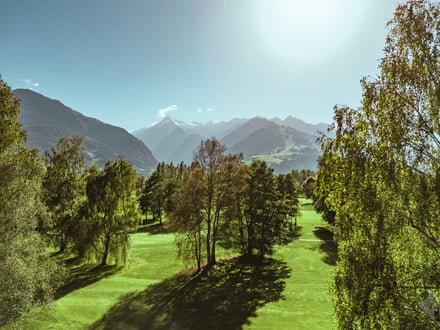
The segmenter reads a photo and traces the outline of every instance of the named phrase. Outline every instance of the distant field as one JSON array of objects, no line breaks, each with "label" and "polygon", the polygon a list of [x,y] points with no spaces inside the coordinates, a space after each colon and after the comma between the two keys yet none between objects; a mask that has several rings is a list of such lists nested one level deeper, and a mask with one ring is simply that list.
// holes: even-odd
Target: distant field
[{"label": "distant field", "polygon": [[34,311],[22,321],[6,328],[41,329],[179,329],[183,328],[198,329],[234,329],[238,328],[261,329],[332,329],[332,303],[328,288],[335,259],[335,247],[332,242],[318,240],[330,238],[324,224],[310,205],[302,206],[302,215],[297,224],[302,227],[302,236],[288,245],[279,247],[273,258],[257,268],[241,258],[225,261],[221,267],[197,276],[180,272],[185,266],[176,256],[173,234],[139,233],[132,235],[132,246],[127,266],[121,269],[107,267],[103,275],[87,265],[77,269],[77,280],[61,292],[58,299],[48,307]]}]

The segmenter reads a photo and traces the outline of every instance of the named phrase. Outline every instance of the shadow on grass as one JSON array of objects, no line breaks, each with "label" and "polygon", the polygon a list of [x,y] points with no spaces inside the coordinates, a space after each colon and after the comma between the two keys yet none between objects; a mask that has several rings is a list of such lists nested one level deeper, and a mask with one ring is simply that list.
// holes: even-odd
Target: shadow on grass
[{"label": "shadow on grass", "polygon": [[314,233],[316,237],[322,240],[322,242],[319,249],[327,254],[321,259],[325,262],[330,265],[336,265],[338,258],[338,247],[336,243],[333,239],[334,239],[333,234],[330,230],[324,227],[315,227]]},{"label": "shadow on grass", "polygon": [[111,265],[103,266],[98,266],[95,264],[87,264],[69,268],[70,271],[65,283],[65,284],[58,289],[55,294],[55,299],[59,299],[73,291],[80,289],[96,282],[104,278],[112,275],[118,272],[122,269],[122,266]]},{"label": "shadow on grass", "polygon": [[258,265],[242,258],[238,258],[226,261],[210,270],[206,270],[199,274],[180,274],[156,284],[150,286],[142,292],[135,292],[121,297],[118,303],[112,307],[104,317],[91,326],[91,329],[241,329],[243,325],[249,323],[248,317],[255,316],[256,309],[268,303],[283,299],[282,292],[285,286],[285,279],[289,277],[291,271],[285,262],[272,259],[267,259]]}]

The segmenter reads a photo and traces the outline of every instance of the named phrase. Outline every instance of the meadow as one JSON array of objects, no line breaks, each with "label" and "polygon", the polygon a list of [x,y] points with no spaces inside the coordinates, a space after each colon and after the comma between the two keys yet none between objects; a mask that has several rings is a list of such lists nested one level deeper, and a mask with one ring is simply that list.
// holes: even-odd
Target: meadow
[{"label": "meadow", "polygon": [[301,200],[301,217],[297,219],[300,227],[299,237],[287,245],[277,246],[275,254],[258,266],[248,260],[236,257],[225,258],[213,269],[196,274],[176,256],[173,234],[165,233],[153,226],[132,235],[132,242],[128,261],[125,267],[108,266],[99,269],[94,265],[83,265],[71,266],[71,277],[64,287],[59,290],[55,300],[48,306],[34,310],[19,322],[4,328],[10,329],[188,329],[333,329],[333,307],[329,289],[333,266],[336,261],[336,246],[331,240],[331,234],[320,217],[306,200]]}]

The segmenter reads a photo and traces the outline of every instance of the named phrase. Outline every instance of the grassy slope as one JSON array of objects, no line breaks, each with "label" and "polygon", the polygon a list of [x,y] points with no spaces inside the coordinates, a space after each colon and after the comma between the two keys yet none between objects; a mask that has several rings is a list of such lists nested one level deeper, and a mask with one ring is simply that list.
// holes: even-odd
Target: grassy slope
[{"label": "grassy slope", "polygon": [[[257,312],[257,316],[250,320],[249,329],[332,329],[333,325],[332,315],[333,307],[329,287],[332,276],[332,270],[335,259],[335,249],[332,243],[315,241],[320,237],[326,239],[330,238],[323,228],[325,224],[316,213],[311,205],[301,207],[302,216],[298,221],[298,225],[302,227],[300,240],[295,241],[286,246],[282,246],[278,248],[274,258],[280,259],[286,262],[292,270],[291,277],[286,280],[286,286],[283,292],[285,299],[274,303],[267,304]],[[305,241],[309,239],[313,241]]]},{"label": "grassy slope", "polygon": [[174,242],[174,236],[171,234],[149,235],[145,233],[139,233],[132,236],[132,246],[127,266],[113,275],[71,292],[56,301],[48,309],[34,311],[22,322],[14,326],[19,328],[30,329],[84,329],[98,320],[117,302],[120,295],[137,290],[142,290],[151,284],[159,282],[165,278],[173,275],[182,269],[184,265],[176,257]]},{"label": "grassy slope", "polygon": [[[77,290],[69,290],[48,309],[35,311],[23,321],[15,326],[19,328],[32,329],[84,329],[93,324],[99,328],[108,327],[119,328],[116,324],[122,319],[134,329],[140,328],[150,321],[165,329],[175,320],[183,320],[186,324],[203,323],[198,312],[200,308],[207,309],[202,316],[212,324],[218,324],[219,319],[213,319],[209,312],[218,307],[218,302],[223,300],[224,307],[219,308],[216,313],[230,319],[228,324],[233,328],[239,328],[246,323],[245,328],[256,329],[332,329],[332,304],[328,289],[334,258],[334,246],[330,243],[316,241],[317,237],[326,238],[325,231],[319,228],[324,225],[311,206],[302,206],[302,216],[297,222],[302,228],[302,235],[299,240],[278,248],[274,258],[283,261],[291,270],[288,278],[272,274],[281,265],[269,265],[260,272],[253,273],[269,276],[267,280],[256,280],[246,275],[235,277],[227,275],[245,269],[248,274],[254,271],[247,266],[240,264],[229,266],[208,276],[203,276],[186,291],[185,297],[173,296],[175,289],[189,279],[175,276],[184,265],[176,259],[173,235],[140,233],[133,235],[128,265],[121,270],[109,269],[106,277],[89,277],[90,282],[85,281]],[[207,298],[194,310],[189,305],[198,297],[198,288],[210,288],[212,296]],[[270,276],[279,279],[284,286],[280,293],[272,287]],[[155,312],[154,305],[159,305],[161,315]],[[150,299],[153,307],[146,307],[141,301],[148,303]],[[170,302],[170,297],[175,301],[173,306]],[[125,298],[126,293],[135,293]],[[285,298],[279,301],[279,294]],[[96,322],[102,319],[106,322]]]}]

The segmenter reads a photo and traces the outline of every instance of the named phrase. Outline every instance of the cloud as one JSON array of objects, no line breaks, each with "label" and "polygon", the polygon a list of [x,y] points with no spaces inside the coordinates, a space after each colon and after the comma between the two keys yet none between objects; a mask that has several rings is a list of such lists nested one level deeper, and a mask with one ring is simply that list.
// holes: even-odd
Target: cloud
[{"label": "cloud", "polygon": [[39,82],[35,82],[28,78],[24,78],[20,80],[26,85],[25,87],[32,90],[35,88],[39,87],[40,85],[40,83]]},{"label": "cloud", "polygon": [[171,105],[157,111],[159,112],[157,113],[158,117],[162,119],[166,117],[168,113],[175,111],[179,108],[178,107],[177,105]]},{"label": "cloud", "polygon": [[199,113],[206,112],[212,112],[215,110],[212,108],[208,108],[204,110],[205,109],[200,108],[196,111]]}]

